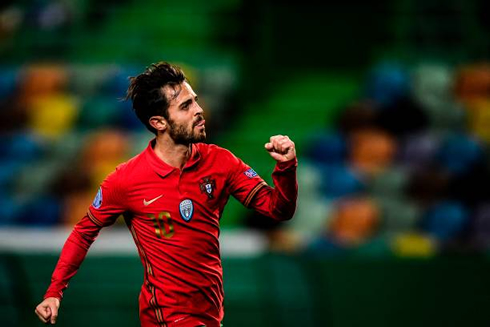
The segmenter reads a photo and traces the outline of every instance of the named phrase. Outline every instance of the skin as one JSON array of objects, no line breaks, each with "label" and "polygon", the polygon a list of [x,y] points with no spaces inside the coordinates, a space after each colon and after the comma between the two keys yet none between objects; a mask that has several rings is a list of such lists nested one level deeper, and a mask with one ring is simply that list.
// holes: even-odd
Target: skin
[{"label": "skin", "polygon": [[[206,137],[203,109],[199,106],[197,96],[188,83],[184,82],[183,84],[173,87],[167,86],[162,89],[170,100],[168,109],[169,119],[166,119],[162,116],[152,116],[150,119],[151,126],[157,130],[155,152],[159,158],[171,166],[182,169],[189,158],[190,152],[190,144],[204,141]],[[278,162],[285,162],[292,160],[296,157],[295,144],[286,136],[280,135],[270,136],[270,140],[264,146],[274,160]],[[59,298],[49,297],[44,300],[36,307],[35,312],[41,321],[46,324],[55,324],[57,319],[60,302]]]},{"label": "skin", "polygon": [[43,301],[36,307],[35,312],[41,321],[46,324],[55,324],[58,314],[58,310],[60,306],[60,301],[58,298],[50,297]]}]

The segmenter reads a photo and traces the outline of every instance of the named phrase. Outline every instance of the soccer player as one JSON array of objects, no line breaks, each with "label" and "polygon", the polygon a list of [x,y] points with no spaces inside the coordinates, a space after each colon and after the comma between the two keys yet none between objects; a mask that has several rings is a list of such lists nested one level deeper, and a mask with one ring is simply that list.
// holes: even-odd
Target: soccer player
[{"label": "soccer player", "polygon": [[132,77],[126,99],[131,99],[135,113],[145,126],[156,135],[142,153],[120,165],[104,180],[87,213],[75,226],[63,248],[44,299],[34,310],[43,323],[55,324],[63,293],[84,259],[89,248],[101,229],[114,223],[122,214],[132,235],[144,267],[144,280],[139,297],[140,317],[142,327],[182,326],[187,327],[219,327],[223,318],[223,285],[219,243],[219,221],[230,194],[244,205],[277,220],[287,220],[293,216],[296,206],[297,192],[295,144],[286,136],[278,135],[271,137],[264,147],[277,162],[272,176],[275,188],[268,186],[256,172],[227,150],[215,145],[202,143],[206,137],[203,109],[198,105],[198,98],[180,68],[163,61],[148,67],[142,74]]}]

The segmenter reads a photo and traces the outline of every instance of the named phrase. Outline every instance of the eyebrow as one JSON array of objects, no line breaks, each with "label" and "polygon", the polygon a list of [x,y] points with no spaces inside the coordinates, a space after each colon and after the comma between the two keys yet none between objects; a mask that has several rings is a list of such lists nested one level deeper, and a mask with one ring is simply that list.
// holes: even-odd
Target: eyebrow
[{"label": "eyebrow", "polygon": [[179,108],[183,108],[186,105],[191,103],[193,99],[196,101],[198,100],[197,94],[192,100],[192,98],[185,101],[179,105]]}]

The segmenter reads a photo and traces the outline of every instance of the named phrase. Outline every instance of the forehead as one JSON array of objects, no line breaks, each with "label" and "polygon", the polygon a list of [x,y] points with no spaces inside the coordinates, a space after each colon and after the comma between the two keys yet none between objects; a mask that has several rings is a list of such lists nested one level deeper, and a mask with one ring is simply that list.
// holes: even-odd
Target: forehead
[{"label": "forehead", "polygon": [[194,98],[196,95],[191,86],[186,82],[176,85],[167,85],[163,87],[163,91],[166,96],[168,100],[170,105],[179,104],[191,98]]}]

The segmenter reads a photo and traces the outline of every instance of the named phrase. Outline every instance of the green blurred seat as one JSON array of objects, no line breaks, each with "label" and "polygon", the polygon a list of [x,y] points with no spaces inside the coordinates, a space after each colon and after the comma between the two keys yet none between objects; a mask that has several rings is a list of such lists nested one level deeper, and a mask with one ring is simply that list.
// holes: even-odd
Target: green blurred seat
[{"label": "green blurred seat", "polygon": [[421,208],[405,199],[401,198],[382,197],[376,199],[381,209],[382,229],[387,232],[399,232],[412,231],[415,227],[421,216],[422,210]]},{"label": "green blurred seat", "polygon": [[63,162],[53,158],[54,159],[38,161],[32,164],[27,165],[17,176],[15,188],[16,191],[24,196],[28,194],[31,196],[39,196],[47,193],[50,189],[56,177],[64,166]]},{"label": "green blurred seat", "polygon": [[76,159],[82,149],[87,137],[89,134],[83,131],[76,130],[65,134],[63,137],[53,141],[49,146],[48,149],[47,157],[60,162],[70,162]]},{"label": "green blurred seat", "polygon": [[77,127],[82,130],[89,130],[108,126],[115,127],[118,122],[120,114],[117,99],[113,97],[98,96],[96,97],[91,97],[85,101],[82,107],[77,124]]},{"label": "green blurred seat", "polygon": [[388,196],[399,196],[403,193],[405,188],[407,184],[408,176],[406,172],[402,169],[396,166],[393,166],[378,174],[374,176],[368,184],[368,188],[371,193],[375,196],[381,196],[379,197]]}]

